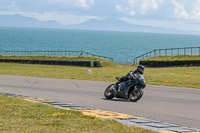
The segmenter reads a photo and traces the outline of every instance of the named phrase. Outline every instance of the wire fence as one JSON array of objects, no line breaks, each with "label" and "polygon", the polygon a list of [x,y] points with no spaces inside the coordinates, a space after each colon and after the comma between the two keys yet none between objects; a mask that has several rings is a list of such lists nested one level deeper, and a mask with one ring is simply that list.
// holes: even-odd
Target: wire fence
[{"label": "wire fence", "polygon": [[155,49],[151,51],[141,55],[134,58],[133,61],[134,64],[138,63],[141,59],[143,59],[159,56],[166,56],[181,55],[200,55],[200,47],[185,47],[183,48],[178,48],[162,49]]},{"label": "wire fence", "polygon": [[138,63],[141,59],[144,59],[159,56],[165,56],[182,55],[200,55],[200,47],[185,47],[183,48],[179,48],[161,49],[155,49],[151,51],[141,55],[134,58],[115,58],[104,56],[99,55],[90,53],[89,52],[79,51],[0,51],[0,55],[21,55],[32,56],[36,55],[45,56],[70,56],[68,57],[77,56],[84,56],[99,57],[104,59],[107,60],[114,62],[118,64],[134,64]]},{"label": "wire fence", "polygon": [[30,56],[38,55],[43,56],[66,56],[70,57],[75,56],[85,56],[98,57],[108,60],[112,61],[114,60],[113,58],[99,55],[90,53],[89,52],[79,51],[0,51],[0,55],[21,55],[25,56],[23,55]]}]

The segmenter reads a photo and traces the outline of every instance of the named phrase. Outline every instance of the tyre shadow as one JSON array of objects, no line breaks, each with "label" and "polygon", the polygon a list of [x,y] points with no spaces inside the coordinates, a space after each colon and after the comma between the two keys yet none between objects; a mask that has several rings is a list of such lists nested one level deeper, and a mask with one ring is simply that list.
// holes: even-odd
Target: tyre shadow
[{"label": "tyre shadow", "polygon": [[123,99],[112,99],[100,98],[106,101],[112,101],[125,102],[131,102],[129,100]]}]

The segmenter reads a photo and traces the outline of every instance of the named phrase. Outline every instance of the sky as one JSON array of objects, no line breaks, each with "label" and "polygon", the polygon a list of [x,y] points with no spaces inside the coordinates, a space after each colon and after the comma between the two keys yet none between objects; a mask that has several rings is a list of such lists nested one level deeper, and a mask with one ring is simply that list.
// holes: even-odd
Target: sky
[{"label": "sky", "polygon": [[0,15],[15,14],[20,14],[24,16],[31,17],[41,21],[54,20],[64,25],[73,24],[77,24],[82,23],[91,19],[96,19],[101,20],[111,18],[116,18],[129,23],[133,24],[154,26],[158,27],[171,28],[181,30],[195,30],[200,31],[200,0],[0,0]]}]

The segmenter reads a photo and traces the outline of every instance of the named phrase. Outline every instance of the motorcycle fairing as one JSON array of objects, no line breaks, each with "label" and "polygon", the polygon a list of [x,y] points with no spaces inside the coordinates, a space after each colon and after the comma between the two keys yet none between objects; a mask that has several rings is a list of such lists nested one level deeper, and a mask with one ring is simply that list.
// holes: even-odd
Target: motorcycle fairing
[{"label": "motorcycle fairing", "polygon": [[122,85],[122,89],[121,87],[120,91],[117,92],[117,95],[123,98],[128,99],[130,90],[131,89],[136,85],[140,83],[139,82],[138,80],[128,79],[128,80],[121,83]]}]

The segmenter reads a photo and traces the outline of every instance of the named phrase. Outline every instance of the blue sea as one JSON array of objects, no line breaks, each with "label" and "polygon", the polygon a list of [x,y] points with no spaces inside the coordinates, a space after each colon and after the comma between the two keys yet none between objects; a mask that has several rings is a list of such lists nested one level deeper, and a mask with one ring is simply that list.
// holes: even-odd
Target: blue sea
[{"label": "blue sea", "polygon": [[144,33],[122,32],[100,31],[73,30],[61,29],[53,29],[31,28],[18,28],[4,27],[0,27],[0,51],[32,51],[37,50],[60,51],[83,51],[93,53],[100,55],[105,56],[116,58],[133,58],[140,55],[155,49],[171,48],[188,47],[200,47],[200,36],[196,35],[187,35],[165,34]]}]

